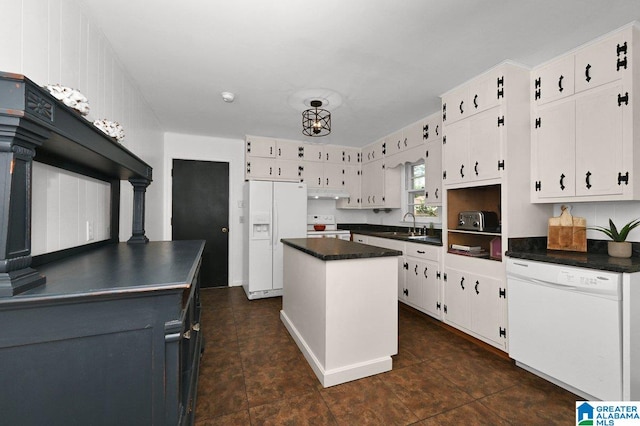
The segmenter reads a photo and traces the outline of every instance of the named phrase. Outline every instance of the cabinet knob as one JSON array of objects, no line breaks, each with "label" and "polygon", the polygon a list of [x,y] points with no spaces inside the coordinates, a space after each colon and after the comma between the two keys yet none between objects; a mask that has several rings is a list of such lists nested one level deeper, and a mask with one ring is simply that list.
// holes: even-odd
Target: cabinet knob
[{"label": "cabinet knob", "polygon": [[220,230],[224,233],[228,233],[228,228],[226,227],[224,227]]}]

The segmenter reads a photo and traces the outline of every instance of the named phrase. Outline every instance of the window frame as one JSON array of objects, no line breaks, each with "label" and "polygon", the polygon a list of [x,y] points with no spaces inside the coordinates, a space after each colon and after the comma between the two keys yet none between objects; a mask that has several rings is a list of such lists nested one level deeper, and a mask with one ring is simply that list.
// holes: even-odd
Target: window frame
[{"label": "window frame", "polygon": [[[426,162],[422,159],[414,162],[405,163],[404,168],[404,185],[403,192],[404,200],[402,204],[403,216],[409,213],[414,213],[416,204],[413,202],[415,194],[418,193],[424,195],[425,188],[418,189],[414,189],[412,184],[416,177],[413,172],[415,166],[424,165],[424,175],[418,177],[424,178],[424,183],[426,187],[427,172],[426,167]],[[415,218],[416,223],[428,224],[429,223],[441,223],[441,205],[434,205],[426,204],[424,205],[436,207],[436,216],[422,216],[416,215]],[[413,223],[413,219],[409,217],[404,219],[404,223],[408,221]]]}]

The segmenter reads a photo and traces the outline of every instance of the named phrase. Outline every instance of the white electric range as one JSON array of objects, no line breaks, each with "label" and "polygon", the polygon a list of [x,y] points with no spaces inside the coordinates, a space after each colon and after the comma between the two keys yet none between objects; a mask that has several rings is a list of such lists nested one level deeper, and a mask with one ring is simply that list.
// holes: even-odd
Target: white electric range
[{"label": "white electric range", "polygon": [[[344,230],[338,230],[334,215],[307,215],[307,238],[338,238],[344,240],[351,240],[351,235],[350,231]],[[313,226],[317,224],[325,224],[325,230],[321,231],[315,231]]]}]

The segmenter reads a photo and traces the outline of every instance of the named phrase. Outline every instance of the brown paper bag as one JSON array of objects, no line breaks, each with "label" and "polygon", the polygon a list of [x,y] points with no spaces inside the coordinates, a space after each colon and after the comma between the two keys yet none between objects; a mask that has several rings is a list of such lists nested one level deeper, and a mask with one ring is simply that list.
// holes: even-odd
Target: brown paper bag
[{"label": "brown paper bag", "polygon": [[562,212],[560,216],[550,218],[548,222],[548,240],[547,249],[585,252],[587,251],[586,236],[586,218],[572,217],[566,206],[561,206]]}]

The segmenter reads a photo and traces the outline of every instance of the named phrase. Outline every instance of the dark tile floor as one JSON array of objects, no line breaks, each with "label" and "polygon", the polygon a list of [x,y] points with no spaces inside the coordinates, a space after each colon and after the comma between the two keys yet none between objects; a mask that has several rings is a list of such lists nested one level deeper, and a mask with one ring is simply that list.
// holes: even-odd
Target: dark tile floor
[{"label": "dark tile floor", "polygon": [[304,425],[308,424],[369,425],[575,425],[575,401],[580,398],[515,366],[512,362],[441,327],[438,322],[416,311],[399,306],[399,354],[393,358],[393,371],[328,388],[323,388],[279,319],[282,300],[277,298],[248,301],[241,287],[202,290],[202,329],[205,342],[205,351],[201,360],[196,411],[196,425]]}]

